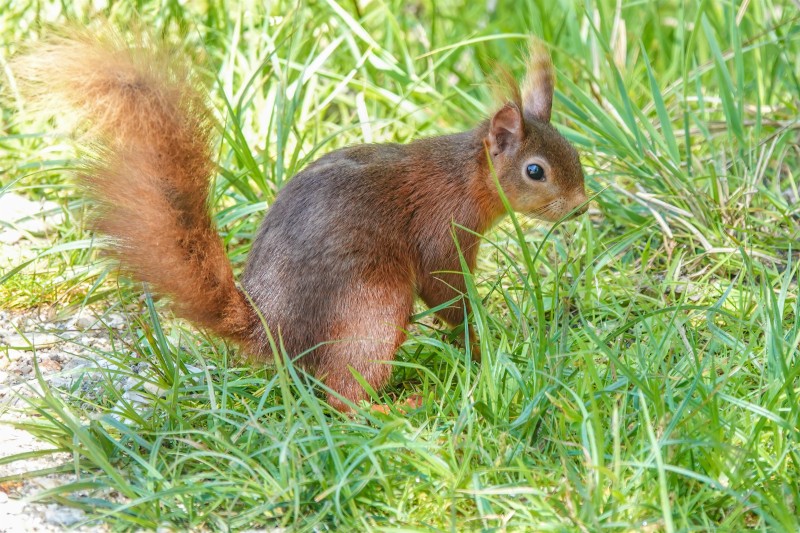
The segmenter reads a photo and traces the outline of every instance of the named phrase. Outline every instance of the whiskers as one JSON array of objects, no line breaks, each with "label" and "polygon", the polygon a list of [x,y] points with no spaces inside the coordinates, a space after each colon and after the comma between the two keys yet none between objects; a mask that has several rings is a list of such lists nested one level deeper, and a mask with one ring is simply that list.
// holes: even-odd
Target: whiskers
[{"label": "whiskers", "polygon": [[563,210],[563,199],[556,199],[538,208],[528,212],[527,215],[534,218],[550,221],[554,221],[553,219],[560,218],[557,216],[553,216]]}]

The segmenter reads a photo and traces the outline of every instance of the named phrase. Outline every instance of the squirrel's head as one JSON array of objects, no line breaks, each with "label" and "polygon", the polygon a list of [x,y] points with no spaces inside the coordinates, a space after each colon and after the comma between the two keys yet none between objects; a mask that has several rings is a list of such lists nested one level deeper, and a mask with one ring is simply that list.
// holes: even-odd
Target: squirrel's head
[{"label": "squirrel's head", "polygon": [[554,84],[553,69],[549,53],[537,40],[531,46],[528,71],[521,90],[512,79],[507,88],[510,95],[506,95],[507,103],[492,116],[485,140],[498,180],[513,209],[539,219],[556,221],[570,213],[579,214],[585,212],[587,197],[584,186],[584,175],[577,151],[550,123]]}]

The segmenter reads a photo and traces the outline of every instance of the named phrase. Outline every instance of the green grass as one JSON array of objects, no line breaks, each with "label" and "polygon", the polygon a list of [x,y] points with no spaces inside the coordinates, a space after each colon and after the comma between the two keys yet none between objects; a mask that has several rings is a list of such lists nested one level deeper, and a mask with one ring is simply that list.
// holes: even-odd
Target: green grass
[{"label": "green grass", "polygon": [[[86,509],[91,523],[106,522],[116,529],[289,527],[305,530],[496,530],[795,531],[800,529],[800,266],[800,149],[800,12],[791,0],[626,2],[599,1],[500,1],[491,13],[486,2],[308,1],[176,3],[138,1],[100,10],[122,28],[138,13],[150,27],[184,43],[206,77],[220,122],[219,171],[214,190],[214,211],[234,265],[241,268],[259,220],[281,186],[311,160],[333,149],[360,142],[400,141],[466,129],[492,111],[488,81],[495,62],[522,73],[521,48],[531,32],[550,43],[558,74],[554,121],[581,150],[596,208],[587,217],[549,229],[523,219],[509,219],[489,235],[469,291],[484,359],[479,367],[421,316],[396,363],[391,385],[376,398],[383,403],[421,393],[425,405],[409,414],[340,416],[323,404],[321,386],[289,365],[255,369],[226,346],[174,318],[162,304],[136,304],[141,286],[115,282],[113,265],[97,261],[96,243],[82,227],[84,206],[63,169],[72,165],[69,142],[20,111],[8,76],[0,142],[0,189],[58,200],[69,212],[56,240],[35,242],[36,259],[23,265],[2,265],[0,307],[53,304],[65,310],[87,304],[129,309],[130,326],[109,351],[92,351],[98,370],[66,391],[43,387],[26,401],[29,418],[17,424],[74,458],[56,470],[76,473],[76,482],[47,491],[40,496]],[[25,42],[42,33],[39,21],[90,20],[89,2],[40,1],[10,3],[0,11],[1,66]],[[140,396],[122,393],[122,383],[132,381]]]}]

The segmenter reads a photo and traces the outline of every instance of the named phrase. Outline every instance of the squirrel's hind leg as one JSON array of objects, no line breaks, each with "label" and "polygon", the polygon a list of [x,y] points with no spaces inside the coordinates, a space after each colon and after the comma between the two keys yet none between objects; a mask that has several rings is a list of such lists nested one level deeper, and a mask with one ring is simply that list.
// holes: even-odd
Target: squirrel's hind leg
[{"label": "squirrel's hind leg", "polygon": [[375,390],[380,390],[388,381],[392,368],[391,362],[397,350],[406,338],[406,329],[412,308],[413,296],[411,285],[403,280],[388,281],[384,280],[371,282],[361,282],[357,288],[350,290],[338,307],[339,312],[332,325],[331,340],[319,348],[318,374],[333,392],[328,395],[328,404],[341,411],[349,411],[350,407],[339,396],[356,404],[370,397],[354,376],[355,371]]}]

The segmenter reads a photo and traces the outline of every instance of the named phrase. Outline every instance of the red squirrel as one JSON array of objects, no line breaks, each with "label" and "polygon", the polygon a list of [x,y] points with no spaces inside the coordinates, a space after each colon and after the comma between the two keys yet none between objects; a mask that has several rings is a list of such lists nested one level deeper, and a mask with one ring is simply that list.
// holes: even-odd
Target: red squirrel
[{"label": "red squirrel", "polygon": [[[514,82],[498,111],[471,130],[402,144],[369,144],[350,146],[324,155],[294,176],[276,197],[256,234],[239,287],[208,208],[210,183],[216,171],[212,148],[214,123],[205,94],[186,66],[166,47],[149,41],[127,46],[122,38],[77,33],[49,39],[15,62],[19,77],[49,113],[76,117],[87,130],[84,139],[91,153],[78,178],[98,207],[93,228],[110,238],[114,253],[129,274],[171,299],[175,314],[240,345],[244,351],[266,361],[274,356],[265,326],[289,356],[325,382],[330,406],[344,411],[369,397],[351,371],[357,372],[377,391],[387,383],[396,351],[405,340],[415,295],[434,308],[463,294],[465,287],[456,239],[471,272],[475,267],[480,235],[506,214],[496,182],[515,211],[548,221],[585,211],[584,175],[577,151],[551,124],[554,77],[550,56],[541,43],[531,45],[527,74],[521,88]],[[470,307],[461,301],[437,312],[441,319],[453,326],[462,324]]]}]

